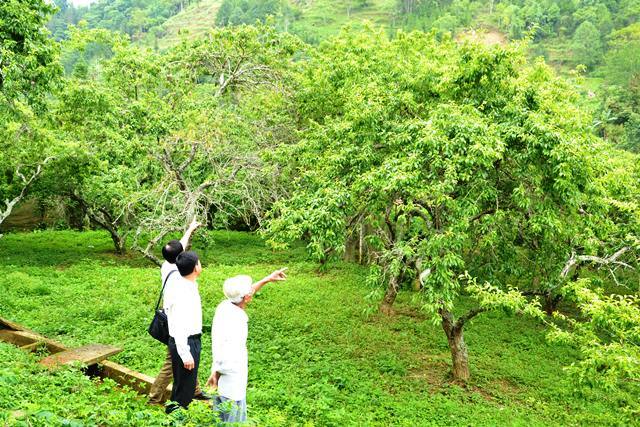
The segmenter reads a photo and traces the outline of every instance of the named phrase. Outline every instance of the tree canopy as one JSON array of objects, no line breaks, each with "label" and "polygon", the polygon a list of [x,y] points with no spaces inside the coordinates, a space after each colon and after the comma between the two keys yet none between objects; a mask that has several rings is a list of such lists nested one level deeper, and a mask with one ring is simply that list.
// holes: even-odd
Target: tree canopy
[{"label": "tree canopy", "polygon": [[47,119],[42,115],[46,110],[47,96],[59,81],[62,73],[58,58],[59,47],[50,37],[44,25],[54,9],[43,0],[11,0],[0,3],[0,124],[0,138],[3,142],[3,148],[0,152],[0,198],[3,202],[0,212],[0,224],[10,215],[13,209],[26,195],[27,191],[42,172],[43,165],[48,162],[55,151],[50,134],[43,123]]},{"label": "tree canopy", "polygon": [[597,217],[599,206],[589,202],[597,192],[594,183],[598,173],[598,141],[590,134],[590,117],[575,107],[579,95],[540,61],[529,65],[519,46],[489,48],[475,43],[457,43],[422,33],[398,34],[392,41],[377,31],[353,32],[347,30],[318,49],[303,74],[296,102],[302,127],[301,142],[287,148],[283,157],[295,160],[286,166],[295,186],[289,198],[276,203],[268,230],[272,245],[307,237],[309,252],[319,260],[344,252],[348,237],[363,231],[372,247],[372,281],[383,285],[383,309],[388,310],[404,281],[418,278],[421,284],[421,305],[441,321],[448,336],[454,363],[454,376],[463,379],[469,376],[462,330],[466,321],[489,308],[485,303],[456,318],[454,305],[459,295],[478,289],[475,281],[488,283],[492,293],[513,309],[528,310],[526,302],[510,293],[511,288],[536,289],[542,280],[547,287],[556,283],[574,248],[588,248],[589,233],[585,231],[584,211]]}]

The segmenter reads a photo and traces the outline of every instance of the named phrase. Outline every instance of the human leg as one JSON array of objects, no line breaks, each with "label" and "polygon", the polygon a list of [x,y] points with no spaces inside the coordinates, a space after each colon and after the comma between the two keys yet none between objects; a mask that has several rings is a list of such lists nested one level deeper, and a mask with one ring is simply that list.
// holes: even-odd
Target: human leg
[{"label": "human leg", "polygon": [[217,395],[214,400],[214,408],[218,413],[219,420],[225,423],[230,423],[245,422],[247,419],[246,398],[239,401],[234,401],[222,396]]},{"label": "human leg", "polygon": [[154,382],[151,387],[149,397],[149,403],[156,404],[161,404],[165,401],[164,397],[167,387],[173,378],[171,353],[167,347],[166,357],[163,364]]},{"label": "human leg", "polygon": [[169,345],[172,361],[172,369],[174,381],[172,389],[171,400],[176,403],[167,407],[167,412],[169,413],[175,410],[180,406],[186,409],[193,399],[196,386],[200,357],[201,345],[199,337],[190,337],[188,340],[195,366],[190,370],[185,369],[182,361],[178,353],[173,338],[169,339]]}]

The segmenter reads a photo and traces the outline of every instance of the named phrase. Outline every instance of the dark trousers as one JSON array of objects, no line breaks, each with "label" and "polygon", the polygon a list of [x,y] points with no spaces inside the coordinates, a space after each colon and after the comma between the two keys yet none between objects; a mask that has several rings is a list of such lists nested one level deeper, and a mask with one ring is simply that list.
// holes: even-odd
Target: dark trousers
[{"label": "dark trousers", "polygon": [[169,340],[168,346],[172,362],[173,384],[171,396],[171,401],[178,403],[167,406],[166,412],[169,413],[181,407],[186,409],[193,399],[194,394],[197,383],[197,377],[199,365],[201,349],[201,344],[200,335],[195,335],[188,338],[188,342],[195,366],[191,371],[184,368],[184,364],[177,351],[175,341],[171,336]]}]

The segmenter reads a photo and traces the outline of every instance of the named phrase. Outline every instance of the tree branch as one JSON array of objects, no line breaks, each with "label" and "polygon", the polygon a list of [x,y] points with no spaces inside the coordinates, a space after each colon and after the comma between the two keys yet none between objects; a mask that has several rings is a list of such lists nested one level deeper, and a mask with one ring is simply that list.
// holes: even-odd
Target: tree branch
[{"label": "tree branch", "polygon": [[[15,173],[21,178],[23,185],[19,194],[11,200],[7,199],[5,201],[5,209],[0,212],[0,225],[10,216],[16,204],[17,204],[26,196],[27,192],[31,185],[38,177],[42,172],[44,164],[45,165],[55,157],[46,157],[41,164],[40,162],[36,167],[36,169],[32,175],[27,179],[20,171],[20,167],[18,166]],[[0,237],[2,237],[1,233]]]},{"label": "tree branch", "polygon": [[470,219],[470,222],[474,222],[478,220],[484,216],[490,214],[495,213],[496,209],[494,208],[490,208],[476,215]]},{"label": "tree branch", "polygon": [[629,250],[629,247],[623,247],[612,255],[605,258],[589,255],[577,255],[574,251],[561,272],[561,278],[565,279],[568,275],[570,271],[576,264],[584,262],[589,262],[604,265],[609,265],[614,264],[623,266],[627,268],[634,269],[633,267],[623,262],[617,261],[617,259]]},{"label": "tree branch", "polygon": [[455,323],[455,328],[457,329],[461,329],[463,328],[465,323],[480,314],[489,310],[486,308],[479,307],[471,310],[466,313],[462,316],[458,318],[458,319]]}]

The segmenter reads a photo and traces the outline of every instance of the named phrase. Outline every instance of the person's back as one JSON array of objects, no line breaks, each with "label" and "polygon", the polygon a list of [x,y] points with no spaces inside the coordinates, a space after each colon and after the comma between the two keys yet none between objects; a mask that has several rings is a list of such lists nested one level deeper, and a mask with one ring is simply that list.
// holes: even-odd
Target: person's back
[{"label": "person's back", "polygon": [[218,393],[225,398],[235,401],[245,400],[248,372],[248,354],[246,344],[248,333],[248,317],[244,310],[227,299],[220,303],[216,309],[212,324],[212,349],[215,356],[212,371],[221,373],[218,383]]},{"label": "person's back", "polygon": [[[163,308],[167,308],[166,292],[166,288],[171,287],[171,282],[180,277],[176,263],[177,256],[190,246],[191,237],[193,233],[200,225],[195,217],[180,240],[172,240],[166,243],[162,250],[162,255],[165,261],[161,264],[161,283],[163,286],[162,296],[163,302]],[[150,389],[149,398],[149,403],[156,405],[160,405],[164,402],[167,387],[173,378],[172,360],[168,347],[165,360]],[[197,383],[193,398],[201,400],[210,400],[209,396],[202,392],[202,391]]]},{"label": "person's back", "polygon": [[[178,272],[177,265],[176,267],[175,262],[171,263],[165,260],[161,266],[161,283],[164,284],[172,271]],[[175,273],[171,275],[173,276]]]},{"label": "person's back", "polygon": [[[201,333],[202,325],[202,318],[201,299],[197,282],[186,279],[179,274],[174,273],[168,282],[165,291],[165,302],[164,306],[169,320],[169,336],[176,338],[181,338],[181,334],[193,331],[189,335]],[[188,356],[183,351],[183,355]]]},{"label": "person's back", "polygon": [[241,422],[246,421],[247,414],[246,405],[246,393],[248,374],[248,354],[246,345],[248,333],[248,317],[245,311],[245,307],[252,299],[254,294],[262,288],[266,283],[285,280],[286,276],[283,272],[287,269],[283,269],[274,272],[253,285],[251,277],[244,275],[237,276],[226,280],[223,285],[223,293],[227,299],[218,305],[212,323],[212,364],[211,375],[206,383],[210,386],[218,388],[218,394],[215,398],[214,405],[222,422]]},{"label": "person's back", "polygon": [[172,362],[172,370],[174,382],[172,390],[171,400],[177,403],[167,407],[167,412],[171,412],[180,407],[187,408],[193,399],[197,384],[197,376],[199,364],[201,347],[202,317],[201,301],[196,280],[199,276],[202,270],[197,254],[191,251],[181,253],[177,258],[176,262],[181,278],[170,281],[170,286],[166,289],[165,300],[165,311],[167,315],[169,334],[168,346]]}]

